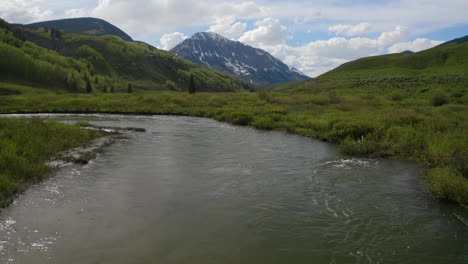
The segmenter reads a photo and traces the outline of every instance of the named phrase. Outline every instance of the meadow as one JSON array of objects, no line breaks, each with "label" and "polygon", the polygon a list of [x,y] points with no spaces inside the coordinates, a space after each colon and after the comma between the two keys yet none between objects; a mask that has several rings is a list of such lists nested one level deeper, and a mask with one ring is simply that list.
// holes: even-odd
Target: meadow
[{"label": "meadow", "polygon": [[86,94],[54,94],[18,95],[0,96],[0,113],[110,113],[178,115],[206,117],[237,125],[250,126],[260,129],[281,131],[298,134],[337,144],[343,154],[354,156],[403,159],[419,161],[426,165],[425,176],[434,195],[463,205],[468,205],[468,106],[466,93],[457,93],[436,89],[413,96],[403,90],[393,89],[389,93],[367,92],[336,92],[332,91],[312,93],[308,92],[277,92],[200,93],[192,94],[176,92],[136,92],[132,94],[119,93],[111,94],[100,93]]}]

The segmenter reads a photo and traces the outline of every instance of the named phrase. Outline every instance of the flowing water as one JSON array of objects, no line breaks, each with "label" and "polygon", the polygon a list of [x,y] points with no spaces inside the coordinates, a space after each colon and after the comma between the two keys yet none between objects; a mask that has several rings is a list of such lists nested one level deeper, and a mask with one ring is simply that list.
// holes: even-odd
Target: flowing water
[{"label": "flowing water", "polygon": [[105,149],[94,161],[84,166],[70,165],[57,170],[50,179],[33,187],[0,213],[0,263],[40,264],[45,263],[89,264],[108,263],[116,264],[131,263],[339,263],[468,263],[468,213],[466,209],[431,198],[421,177],[421,166],[412,162],[350,158],[340,156],[335,146],[304,137],[276,132],[266,132],[200,118],[157,116],[153,117],[93,115],[81,116],[55,116],[63,120],[84,120],[100,125],[144,127],[148,132],[132,134]]}]

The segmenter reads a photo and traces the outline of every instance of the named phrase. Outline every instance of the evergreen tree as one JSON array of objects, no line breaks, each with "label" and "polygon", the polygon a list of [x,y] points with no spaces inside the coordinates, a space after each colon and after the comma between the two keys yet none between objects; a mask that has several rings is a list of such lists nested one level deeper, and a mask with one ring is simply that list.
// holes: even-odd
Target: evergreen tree
[{"label": "evergreen tree", "polygon": [[133,88],[131,83],[129,83],[128,86],[128,93],[133,93]]},{"label": "evergreen tree", "polygon": [[112,93],[115,93],[115,88],[113,84],[110,89],[111,94]]},{"label": "evergreen tree", "polygon": [[90,80],[88,76],[85,77],[86,87],[86,91],[87,93],[91,93],[92,91],[92,86]]},{"label": "evergreen tree", "polygon": [[192,73],[190,76],[188,91],[190,94],[194,94],[196,92],[195,81],[194,76]]},{"label": "evergreen tree", "polygon": [[104,85],[102,91],[104,92],[102,93],[107,93],[108,92],[108,88],[107,85]]},{"label": "evergreen tree", "polygon": [[51,39],[53,40],[57,40],[62,38],[62,33],[59,29],[53,28],[52,28],[50,32]]}]

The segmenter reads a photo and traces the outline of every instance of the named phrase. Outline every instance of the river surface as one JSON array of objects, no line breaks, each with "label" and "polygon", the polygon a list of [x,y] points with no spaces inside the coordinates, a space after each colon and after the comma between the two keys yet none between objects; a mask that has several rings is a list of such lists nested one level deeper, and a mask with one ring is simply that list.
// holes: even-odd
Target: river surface
[{"label": "river surface", "polygon": [[86,120],[97,125],[144,127],[148,132],[131,134],[104,149],[100,155],[87,166],[69,165],[57,170],[49,179],[33,187],[0,213],[0,263],[40,264],[45,263],[69,264],[178,263],[202,264],[213,263],[453,263],[468,263],[468,210],[431,198],[421,175],[422,166],[411,162],[351,158],[340,155],[335,146],[304,137],[277,132],[268,132],[225,124],[208,119],[164,116],[70,115],[54,117],[64,120]]}]

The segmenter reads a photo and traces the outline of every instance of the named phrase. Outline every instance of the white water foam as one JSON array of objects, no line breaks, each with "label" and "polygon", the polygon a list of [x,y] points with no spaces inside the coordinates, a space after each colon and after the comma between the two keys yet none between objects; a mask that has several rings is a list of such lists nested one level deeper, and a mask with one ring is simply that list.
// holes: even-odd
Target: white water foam
[{"label": "white water foam", "polygon": [[331,161],[326,162],[323,164],[327,165],[331,165],[336,168],[349,169],[353,167],[370,167],[370,166],[378,164],[378,160],[369,159],[365,159],[354,158],[350,159],[342,159]]}]

